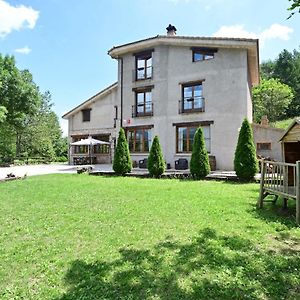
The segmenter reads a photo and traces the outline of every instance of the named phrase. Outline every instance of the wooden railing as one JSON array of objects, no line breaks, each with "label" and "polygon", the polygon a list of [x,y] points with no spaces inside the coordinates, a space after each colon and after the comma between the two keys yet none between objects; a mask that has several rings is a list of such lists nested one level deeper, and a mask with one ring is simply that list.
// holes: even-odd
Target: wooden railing
[{"label": "wooden railing", "polygon": [[279,196],[283,197],[285,207],[287,204],[287,200],[290,198],[296,200],[296,220],[297,224],[300,224],[300,161],[297,161],[296,164],[288,163],[267,161],[262,159],[260,160],[261,168],[260,193],[258,203],[258,205],[261,209],[263,206],[264,200],[266,196],[271,195],[275,196],[273,202],[275,202]]}]

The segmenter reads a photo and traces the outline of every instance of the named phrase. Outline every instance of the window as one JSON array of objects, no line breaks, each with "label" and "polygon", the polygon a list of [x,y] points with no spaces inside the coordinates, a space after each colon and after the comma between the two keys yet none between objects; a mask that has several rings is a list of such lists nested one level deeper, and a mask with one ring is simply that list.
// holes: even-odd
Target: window
[{"label": "window", "polygon": [[208,60],[215,58],[214,57],[216,51],[217,53],[217,49],[209,48],[192,48],[193,62]]},{"label": "window", "polygon": [[[176,128],[177,132],[176,134],[177,140],[177,153],[192,152],[193,142],[194,136],[198,126],[179,126]],[[203,131],[206,148],[209,153],[211,151],[210,146],[210,126],[201,126]]]},{"label": "window", "polygon": [[131,128],[127,130],[127,135],[129,146],[130,153],[131,152],[149,152],[151,140],[151,129],[149,128]]},{"label": "window", "polygon": [[116,124],[118,117],[118,107],[116,104],[114,107],[114,114],[115,112],[114,121],[114,128],[116,128]]},{"label": "window", "polygon": [[140,80],[151,79],[152,77],[152,51],[148,52],[147,52],[139,54],[136,55],[136,71],[135,78],[136,80]]},{"label": "window", "polygon": [[135,94],[135,106],[133,106],[133,117],[145,116],[149,116],[153,115],[153,111],[152,94],[151,89],[147,89],[147,90],[140,91],[136,91]]},{"label": "window", "polygon": [[271,150],[271,143],[257,143],[257,150]]},{"label": "window", "polygon": [[82,121],[85,122],[89,122],[90,120],[90,115],[91,109],[86,109],[82,110]]},{"label": "window", "polygon": [[202,81],[197,83],[187,85],[183,85],[182,90],[181,113],[189,112],[203,112],[204,110],[204,99],[202,95]]}]

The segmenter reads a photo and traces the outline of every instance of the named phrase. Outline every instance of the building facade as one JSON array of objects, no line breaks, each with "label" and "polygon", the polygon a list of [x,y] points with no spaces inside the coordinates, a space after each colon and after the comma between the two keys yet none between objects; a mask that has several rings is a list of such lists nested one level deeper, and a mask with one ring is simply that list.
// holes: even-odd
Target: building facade
[{"label": "building facade", "polygon": [[[190,161],[194,132],[200,125],[203,129],[206,146],[210,156],[215,160],[218,169],[227,170],[233,170],[233,158],[240,126],[245,117],[252,121],[251,87],[259,83],[258,40],[252,39],[237,39],[176,36],[176,30],[175,26],[168,26],[168,35],[155,37],[115,47],[109,50],[108,54],[118,61],[118,82],[85,102],[69,112],[63,117],[69,120],[69,137],[71,142],[85,135],[97,136],[106,135],[106,140],[112,141],[112,148],[110,154],[111,159],[116,136],[120,126],[125,129],[129,144],[132,160],[137,161],[147,158],[153,137],[158,134],[166,162],[173,168],[177,159],[184,158]],[[84,121],[84,115],[88,109],[90,113],[90,121]],[[75,154],[73,150],[70,156],[71,161]]]}]

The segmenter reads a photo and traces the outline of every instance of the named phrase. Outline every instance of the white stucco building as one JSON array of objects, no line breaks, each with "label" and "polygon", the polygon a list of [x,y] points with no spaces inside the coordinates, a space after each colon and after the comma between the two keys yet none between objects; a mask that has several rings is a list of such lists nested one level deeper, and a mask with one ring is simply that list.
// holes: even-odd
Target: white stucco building
[{"label": "white stucco building", "polygon": [[[190,159],[193,137],[196,128],[201,126],[204,132],[206,145],[212,160],[215,160],[217,169],[232,170],[234,153],[240,126],[246,116],[251,123],[252,114],[251,87],[259,83],[258,39],[250,39],[198,37],[177,36],[175,27],[170,25],[166,36],[160,35],[146,39],[114,47],[108,51],[109,55],[118,61],[118,81],[73,109],[63,116],[69,123],[69,140],[74,141],[91,135],[96,138],[112,142],[112,149],[106,146],[95,148],[94,155],[97,162],[108,162],[112,159],[114,145],[120,126],[125,128],[133,161],[138,161],[147,157],[153,137],[158,134],[166,162],[173,168],[176,160],[180,158]],[[72,149],[70,156],[71,163],[78,156],[87,155],[84,147]]]}]

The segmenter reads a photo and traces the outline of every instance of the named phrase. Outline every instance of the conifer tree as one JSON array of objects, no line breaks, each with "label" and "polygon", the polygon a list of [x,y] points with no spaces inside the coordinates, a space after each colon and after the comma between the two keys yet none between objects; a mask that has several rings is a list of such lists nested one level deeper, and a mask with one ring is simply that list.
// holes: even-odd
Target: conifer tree
[{"label": "conifer tree", "polygon": [[242,180],[248,181],[254,178],[255,175],[258,170],[258,165],[255,146],[253,140],[253,135],[251,126],[247,119],[245,118],[242,124],[239,135],[236,149],[235,153],[234,164],[234,168],[239,179]]},{"label": "conifer tree", "polygon": [[151,147],[150,152],[148,159],[147,166],[150,176],[153,176],[157,178],[159,177],[164,173],[165,169],[165,163],[161,149],[158,136],[155,136]]},{"label": "conifer tree", "polygon": [[113,169],[117,175],[124,175],[127,173],[131,172],[132,167],[132,163],[129,151],[128,143],[127,142],[123,128],[121,128],[119,132],[119,134],[113,162]]},{"label": "conifer tree", "polygon": [[190,164],[190,171],[194,179],[200,179],[206,177],[210,172],[209,158],[208,155],[205,144],[204,138],[203,131],[201,127],[199,127],[196,132],[194,136],[193,148],[192,153]]}]

